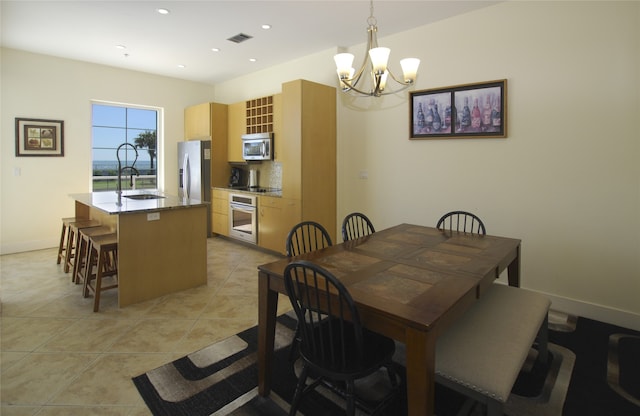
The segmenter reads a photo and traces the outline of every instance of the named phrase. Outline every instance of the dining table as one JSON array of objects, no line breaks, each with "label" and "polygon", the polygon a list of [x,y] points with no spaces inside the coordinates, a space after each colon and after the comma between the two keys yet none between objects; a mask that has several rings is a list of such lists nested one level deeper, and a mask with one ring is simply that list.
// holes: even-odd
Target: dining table
[{"label": "dining table", "polygon": [[400,224],[368,235],[295,257],[290,257],[258,266],[259,289],[258,346],[259,395],[268,396],[271,390],[275,332],[278,294],[286,294],[283,277],[284,268],[291,262],[302,259],[312,261],[334,274],[346,287],[356,303],[364,327],[406,344],[406,374],[407,408],[409,416],[433,415],[434,410],[436,346],[438,336],[469,309],[506,269],[509,286],[520,286],[520,239],[445,230],[415,224]]}]

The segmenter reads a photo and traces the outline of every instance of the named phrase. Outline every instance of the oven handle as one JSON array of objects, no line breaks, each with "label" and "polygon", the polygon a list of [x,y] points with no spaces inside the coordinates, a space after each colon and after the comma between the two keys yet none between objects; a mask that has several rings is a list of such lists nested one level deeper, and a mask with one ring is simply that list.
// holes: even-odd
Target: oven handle
[{"label": "oven handle", "polygon": [[239,211],[243,211],[248,213],[252,213],[256,211],[256,207],[242,204],[230,203],[230,207],[234,209]]}]

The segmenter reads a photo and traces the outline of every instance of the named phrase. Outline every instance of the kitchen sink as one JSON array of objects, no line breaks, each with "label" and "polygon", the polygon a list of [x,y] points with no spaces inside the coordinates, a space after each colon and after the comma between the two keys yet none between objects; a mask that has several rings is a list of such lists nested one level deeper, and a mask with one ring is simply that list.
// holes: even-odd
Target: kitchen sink
[{"label": "kitchen sink", "polygon": [[134,195],[127,195],[123,197],[136,200],[144,200],[159,199],[166,198],[163,196],[156,195],[150,194],[138,194]]}]

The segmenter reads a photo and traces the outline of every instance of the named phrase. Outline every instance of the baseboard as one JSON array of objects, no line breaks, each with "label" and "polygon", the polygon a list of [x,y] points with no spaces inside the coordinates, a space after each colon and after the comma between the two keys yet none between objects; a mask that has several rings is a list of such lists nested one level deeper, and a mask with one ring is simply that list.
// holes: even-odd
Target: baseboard
[{"label": "baseboard", "polygon": [[624,311],[604,306],[562,297],[546,293],[543,293],[551,299],[552,302],[551,309],[603,322],[638,331],[640,331],[640,315],[628,311]]},{"label": "baseboard", "polygon": [[1,255],[18,253],[32,251],[54,248],[59,246],[59,239],[55,240],[43,240],[31,241],[23,242],[15,244],[9,244],[0,246],[0,253]]}]

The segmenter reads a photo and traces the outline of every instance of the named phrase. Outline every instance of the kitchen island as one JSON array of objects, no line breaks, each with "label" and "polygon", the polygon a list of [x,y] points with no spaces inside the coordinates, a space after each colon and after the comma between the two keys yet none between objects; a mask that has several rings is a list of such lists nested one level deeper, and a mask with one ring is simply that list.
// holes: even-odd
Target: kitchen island
[{"label": "kitchen island", "polygon": [[122,307],[183,290],[207,284],[207,203],[192,199],[185,199],[155,191],[124,191],[121,197],[114,191],[70,195],[75,201],[75,216],[99,220],[103,225],[110,227],[118,236],[118,304]]}]

